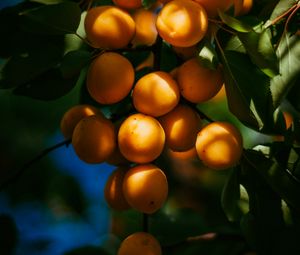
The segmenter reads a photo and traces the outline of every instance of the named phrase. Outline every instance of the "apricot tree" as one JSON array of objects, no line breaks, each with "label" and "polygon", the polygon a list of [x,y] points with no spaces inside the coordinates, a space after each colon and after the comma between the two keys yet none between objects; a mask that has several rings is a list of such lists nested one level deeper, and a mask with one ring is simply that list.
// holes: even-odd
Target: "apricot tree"
[{"label": "apricot tree", "polygon": [[[149,254],[248,254],[299,254],[300,217],[300,122],[299,85],[300,63],[299,16],[300,2],[296,0],[173,0],[169,1],[141,0],[134,1],[100,0],[28,0],[0,11],[0,29],[5,36],[0,40],[0,57],[4,60],[1,67],[0,88],[11,95],[49,102],[64,98],[78,88],[80,97],[77,103],[65,109],[57,125],[66,140],[48,149],[16,173],[3,180],[2,189],[47,153],[61,146],[72,145],[78,157],[88,164],[108,163],[117,167],[107,181],[104,191],[106,201],[113,213],[118,211],[122,230],[111,232],[120,239],[115,249],[119,255]],[[193,210],[193,215],[208,221],[215,208],[208,210],[198,198],[208,193],[205,182],[221,177],[221,189],[214,187],[218,197],[218,204],[224,217],[219,225],[211,221],[200,227],[190,224],[189,213],[180,213],[184,207]],[[132,227],[125,216],[127,212],[142,216],[141,224]],[[292,116],[288,122],[286,116]]]}]

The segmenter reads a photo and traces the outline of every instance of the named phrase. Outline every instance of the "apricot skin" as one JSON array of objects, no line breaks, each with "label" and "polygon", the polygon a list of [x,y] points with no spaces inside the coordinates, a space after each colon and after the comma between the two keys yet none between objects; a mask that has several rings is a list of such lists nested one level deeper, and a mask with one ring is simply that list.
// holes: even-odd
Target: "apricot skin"
[{"label": "apricot skin", "polygon": [[161,153],[164,147],[165,139],[165,134],[163,129],[160,124],[157,120],[150,116],[139,113],[128,116],[121,125],[118,134],[118,142],[120,150],[123,156],[127,159],[132,162],[139,163],[147,163],[152,161],[158,157]]},{"label": "apricot skin", "polygon": [[197,153],[200,159],[207,166],[213,169],[226,169],[235,166],[238,162],[242,154],[243,148],[243,142],[242,137],[239,131],[236,127],[229,123],[225,122],[212,122],[203,128],[198,134],[196,142],[196,147]]},{"label": "apricot skin", "polygon": [[166,176],[162,170],[152,164],[144,164],[133,167],[126,174],[123,181],[123,189],[124,195],[128,203],[135,209],[139,211],[144,213],[151,214],[155,212],[161,208],[165,201],[167,197],[168,193],[168,184]]},{"label": "apricot skin", "polygon": [[74,130],[72,138],[72,143],[75,151],[79,158],[84,161],[88,163],[100,163],[104,162],[107,158],[114,150],[116,146],[116,134],[115,129],[112,123],[108,120],[102,117],[96,116],[98,115],[94,115],[85,118],[79,121]]},{"label": "apricot skin", "polygon": [[159,243],[156,238],[154,238],[151,234],[144,232],[137,232],[129,236],[122,242],[117,254],[118,255],[142,255],[140,254],[149,255],[162,255],[161,247]]},{"label": "apricot skin", "polygon": [[113,104],[118,102],[125,98],[130,92],[134,83],[134,79],[135,75],[133,66],[128,59],[121,55],[117,53],[111,52],[106,52],[94,59],[89,68],[86,82],[88,91],[92,98],[101,104]]}]

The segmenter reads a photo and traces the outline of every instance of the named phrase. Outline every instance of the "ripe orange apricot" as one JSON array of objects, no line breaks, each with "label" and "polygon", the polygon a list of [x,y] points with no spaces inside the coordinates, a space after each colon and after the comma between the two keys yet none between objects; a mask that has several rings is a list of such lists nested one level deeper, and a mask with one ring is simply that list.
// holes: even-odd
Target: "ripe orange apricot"
[{"label": "ripe orange apricot", "polygon": [[129,13],[117,7],[113,6],[99,6],[92,8],[88,11],[84,22],[85,30],[87,38],[90,42],[95,48],[103,48],[116,49],[126,47],[129,43],[133,37],[135,32],[135,23]]},{"label": "ripe orange apricot", "polygon": [[199,157],[205,165],[213,169],[224,169],[229,168],[237,164],[242,154],[243,148],[243,142],[242,137],[238,129],[233,125],[229,123],[225,122],[213,122],[204,127],[197,135],[196,146],[197,153]]},{"label": "ripe orange apricot", "polygon": [[172,45],[182,47],[188,47],[196,44],[203,38],[206,33],[208,25],[208,20],[206,12],[204,8],[200,5],[195,2],[191,1],[174,0],[165,4],[159,13],[157,18],[156,25],[159,34],[164,40]]},{"label": "ripe orange apricot", "polygon": [[79,158],[84,161],[88,163],[99,163],[104,162],[107,158],[114,150],[116,146],[116,134],[114,126],[111,121],[102,117],[96,115],[92,115],[84,118],[77,124],[74,130],[72,138],[72,143],[75,151]]},{"label": "ripe orange apricot", "polygon": [[176,82],[169,73],[161,71],[157,71],[145,75],[139,79],[134,88],[132,93],[133,103],[135,107],[139,112],[150,115],[156,117],[163,115],[172,110],[178,103],[180,98],[180,94],[178,86]]},{"label": "ripe orange apricot", "polygon": [[218,9],[222,11],[226,11],[227,10],[231,7],[233,0],[193,0],[205,8],[206,11],[209,17],[213,17],[217,16],[218,12]]},{"label": "ripe orange apricot", "polygon": [[170,112],[160,117],[159,120],[165,132],[166,138],[166,142],[170,149],[176,151],[185,151],[192,148],[195,144],[197,135],[201,127],[201,120],[197,112],[187,105],[179,104]]},{"label": "ripe orange apricot", "polygon": [[106,52],[94,59],[89,68],[86,82],[88,91],[92,98],[98,102],[102,104],[111,104],[119,102],[123,99],[129,94],[134,83],[134,79],[135,75],[133,67],[129,60],[120,54],[112,52]]},{"label": "ripe orange apricot", "polygon": [[253,4],[253,0],[234,0],[234,14],[235,16],[239,16],[247,14],[252,8]]},{"label": "ripe orange apricot", "polygon": [[223,77],[220,66],[218,69],[214,70],[209,69],[202,66],[201,65],[197,58],[192,58],[181,65],[178,70],[177,75],[177,80],[180,90],[182,96],[189,101],[194,103],[198,103],[206,101],[210,99],[218,93],[222,86],[223,82]]},{"label": "ripe orange apricot", "polygon": [[133,47],[134,46],[145,45],[150,46],[154,44],[156,40],[157,36],[157,32],[155,24],[156,19],[156,15],[153,11],[144,9],[143,8],[135,11],[132,15],[133,19],[135,22],[136,26],[136,30],[135,35],[132,40]]},{"label": "ripe orange apricot", "polygon": [[144,232],[137,232],[129,236],[122,242],[117,254],[118,255],[139,255],[143,254],[148,255],[161,255],[162,253],[160,244],[154,236],[148,233]]},{"label": "ripe orange apricot", "polygon": [[62,118],[60,123],[60,127],[61,131],[64,136],[64,137],[68,139],[72,137],[73,131],[78,122],[85,117],[92,115],[96,115],[103,116],[102,112],[94,106],[84,104],[82,105],[77,105],[72,107],[68,110],[65,113]]},{"label": "ripe orange apricot", "polygon": [[113,3],[118,6],[122,8],[129,9],[136,9],[142,7],[142,1],[140,0],[113,0]]},{"label": "ripe orange apricot", "polygon": [[164,147],[165,139],[165,134],[163,129],[158,121],[154,118],[150,116],[139,113],[127,117],[121,125],[118,134],[118,142],[120,150],[124,157],[130,161],[138,163],[147,163],[152,161],[158,157],[161,153]]},{"label": "ripe orange apricot", "polygon": [[114,171],[109,177],[106,183],[104,191],[105,200],[112,209],[120,211],[126,210],[130,208],[130,206],[127,202],[125,198],[123,193],[123,189],[122,189],[124,177],[128,169],[127,167],[120,167],[114,170]]},{"label": "ripe orange apricot", "polygon": [[123,182],[123,190],[125,198],[132,208],[144,213],[150,214],[155,212],[162,207],[167,197],[168,193],[168,184],[166,176],[162,170],[156,166],[152,164],[143,164],[134,167],[130,169],[125,175]]}]

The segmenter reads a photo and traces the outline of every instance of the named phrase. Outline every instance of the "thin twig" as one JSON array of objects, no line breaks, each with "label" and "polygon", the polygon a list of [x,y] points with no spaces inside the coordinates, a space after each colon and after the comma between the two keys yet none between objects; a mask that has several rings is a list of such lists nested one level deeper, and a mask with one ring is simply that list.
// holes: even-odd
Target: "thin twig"
[{"label": "thin twig", "polygon": [[0,189],[1,192],[6,186],[12,182],[14,182],[29,168],[37,162],[43,158],[51,152],[63,146],[69,146],[70,142],[71,144],[71,139],[68,139],[61,142],[43,150],[43,151],[34,158],[23,165],[21,169],[20,169],[13,175],[1,184]]},{"label": "thin twig", "polygon": [[295,4],[285,12],[279,16],[274,19],[275,20],[270,21],[267,26],[264,27],[267,28],[277,23],[278,22],[287,15],[295,8],[297,7],[297,3]]},{"label": "thin twig", "polygon": [[87,39],[83,37],[79,34],[76,32],[77,33],[73,33],[85,43],[91,47],[94,48],[94,47]]}]

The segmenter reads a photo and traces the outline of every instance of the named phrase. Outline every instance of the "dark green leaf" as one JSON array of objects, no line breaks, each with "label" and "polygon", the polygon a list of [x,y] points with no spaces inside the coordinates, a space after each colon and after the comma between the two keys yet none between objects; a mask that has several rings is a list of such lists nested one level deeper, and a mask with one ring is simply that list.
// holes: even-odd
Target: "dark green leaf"
[{"label": "dark green leaf", "polygon": [[287,97],[289,101],[295,109],[299,112],[300,112],[300,99],[299,101],[300,95],[300,85],[299,87],[300,81],[300,75],[296,81],[295,81],[293,86],[289,92]]},{"label": "dark green leaf", "polygon": [[47,101],[48,100],[54,100],[59,98],[65,95],[76,85],[77,77],[70,79],[64,79],[59,69],[58,68],[54,68],[49,70],[30,82],[26,84],[20,86],[13,91],[17,95],[21,95],[36,99]]},{"label": "dark green leaf", "polygon": [[248,32],[253,31],[252,27],[248,25],[247,24],[240,21],[235,18],[230,16],[223,12],[219,11],[219,16],[224,23],[233,29],[238,32],[244,33]]},{"label": "dark green leaf", "polygon": [[232,171],[228,177],[226,184],[224,186],[222,194],[221,201],[222,207],[229,221],[237,221],[241,218],[242,214],[240,208],[239,209],[240,196],[240,192],[239,171],[239,167],[234,167]]},{"label": "dark green leaf", "polygon": [[210,69],[215,70],[218,66],[219,62],[217,54],[214,47],[213,46],[209,41],[210,40],[203,40],[199,46],[198,58],[203,66]]},{"label": "dark green leaf", "polygon": [[70,78],[74,76],[79,74],[83,67],[84,67],[90,62],[92,55],[90,52],[81,50],[77,50],[79,51],[72,51],[67,53],[64,57],[62,61],[60,69],[64,78]]},{"label": "dark green leaf", "polygon": [[270,87],[272,95],[274,109],[280,104],[294,84],[295,80],[299,77],[300,73],[300,43],[299,36],[295,34],[291,36],[289,33],[285,33],[280,43],[276,52],[279,60],[279,75],[275,76],[271,81],[271,87]]},{"label": "dark green leaf", "polygon": [[266,130],[269,128],[270,116],[272,116],[273,112],[270,105],[269,78],[261,72],[250,60],[245,54],[229,51],[225,51],[223,59],[226,93],[228,100],[229,109],[237,118],[245,124],[255,129],[261,130]]},{"label": "dark green leaf", "polygon": [[273,77],[278,74],[279,70],[278,69],[278,62],[276,54],[272,44],[270,35],[269,30],[265,30],[259,33],[253,31],[246,33],[238,33],[238,37],[243,44],[245,48],[253,63],[257,65],[262,71],[270,77]]},{"label": "dark green leaf", "polygon": [[26,31],[28,31],[39,34],[48,34],[55,35],[75,33],[77,29],[80,22],[81,16],[81,11],[77,3],[70,2],[64,2],[56,4],[42,6],[34,9],[22,12],[20,14],[23,19],[22,28]]},{"label": "dark green leaf", "polygon": [[43,49],[37,49],[21,55],[14,56],[10,58],[1,70],[0,77],[0,88],[11,88],[19,86],[27,83],[31,81],[45,72],[51,68],[57,65],[61,58],[61,49],[53,45],[44,45]]},{"label": "dark green leaf", "polygon": [[250,150],[246,150],[244,155],[247,162],[261,175],[277,194],[283,199],[290,205],[296,209],[300,210],[300,202],[299,198],[300,190],[300,183],[293,176],[289,170],[280,166],[277,162],[267,158],[261,153],[256,151]]}]

